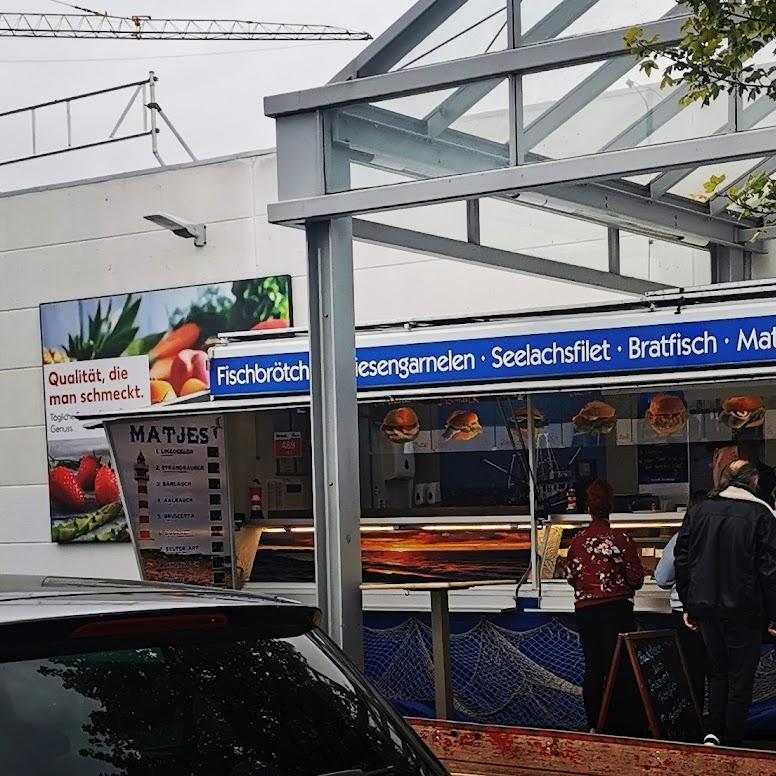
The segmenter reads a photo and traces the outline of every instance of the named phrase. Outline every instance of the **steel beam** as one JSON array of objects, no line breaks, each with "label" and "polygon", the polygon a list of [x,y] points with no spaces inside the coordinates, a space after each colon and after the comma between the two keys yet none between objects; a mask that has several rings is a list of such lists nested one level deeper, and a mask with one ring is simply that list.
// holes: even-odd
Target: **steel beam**
[{"label": "steel beam", "polygon": [[[691,92],[687,85],[680,85],[659,103],[604,146],[601,151],[613,150],[633,146],[649,137],[652,133],[676,116],[685,108],[679,102]],[[740,96],[729,95],[729,113],[727,122],[717,131],[735,131],[752,128],[768,114],[762,111],[770,112],[773,108],[767,109],[767,100],[757,101],[749,107],[749,114],[744,122],[740,121],[744,112]]]},{"label": "steel beam", "polygon": [[363,666],[363,624],[360,585],[361,581],[360,504],[358,469],[358,427],[355,374],[355,333],[351,218],[340,218],[306,225],[308,270],[311,386],[311,414],[316,583],[319,606],[323,611],[325,629],[357,665]]},{"label": "steel beam", "polygon": [[286,117],[277,120],[276,125],[277,146],[276,151],[276,164],[278,170],[283,170],[283,174],[277,176],[279,199],[292,199],[324,191],[326,182],[325,177],[324,150],[327,144],[320,113],[310,113]]},{"label": "steel beam", "polygon": [[439,258],[458,260],[534,276],[539,276],[624,293],[637,295],[667,287],[661,284],[636,278],[613,274],[604,270],[597,270],[525,254],[503,250],[361,219],[353,219],[353,238],[362,242],[388,246]]},{"label": "steel beam", "polygon": [[[623,54],[623,37],[630,28],[621,28],[608,31],[540,42],[533,45],[415,68],[325,85],[307,90],[265,97],[264,105],[265,115],[273,117],[361,102],[386,100],[402,96],[456,87],[478,81],[505,77],[513,73],[520,74],[545,71],[617,57]],[[648,36],[656,34],[666,46],[675,43],[682,39],[681,27],[689,16],[683,15],[643,24],[644,35]]]},{"label": "steel beam", "polygon": [[[424,117],[427,124],[429,136],[435,137],[450,126],[500,84],[501,78],[460,87],[437,107]],[[554,38],[596,4],[599,0],[564,0],[551,10],[531,28],[522,34],[519,45],[529,45]]]},{"label": "steel beam", "polygon": [[[660,235],[667,240],[677,240],[689,244],[705,245],[709,243],[717,243],[733,246],[740,243],[740,224],[733,219],[724,220],[712,217],[705,211],[702,204],[671,196],[653,202],[639,185],[626,181],[612,181],[597,184],[583,185],[561,185],[543,188],[520,195],[517,200],[532,206],[545,206],[560,212],[619,227],[629,231]],[[756,245],[752,250],[758,250],[762,246]]]},{"label": "steel beam", "polygon": [[[524,139],[527,149],[533,148],[558,129],[609,87],[638,64],[630,54],[625,54],[620,50],[621,56],[617,56],[606,62],[538,117],[526,128]],[[664,20],[677,16],[682,7],[678,4],[662,17]]]},{"label": "steel beam", "polygon": [[442,172],[470,172],[507,166],[509,160],[507,146],[453,130],[446,130],[442,137],[433,140],[426,135],[425,122],[374,106],[353,106],[338,113],[332,124],[332,139],[334,143],[346,145],[351,152],[364,154],[364,164],[381,159],[392,162],[383,166],[399,171],[406,170],[414,175],[437,176]]},{"label": "steel beam", "polygon": [[646,139],[680,113],[684,108],[679,101],[688,94],[690,90],[689,86],[683,85],[678,87],[616,136],[599,149],[603,152],[622,149],[635,146]]},{"label": "steel beam", "polygon": [[715,216],[724,213],[731,203],[727,193],[734,187],[739,189],[747,182],[750,177],[755,175],[764,174],[769,176],[776,173],[776,157],[768,157],[752,168],[748,170],[729,184],[720,192],[709,201],[709,210],[711,214]]},{"label": "steel beam", "polygon": [[776,152],[776,127],[730,134],[582,156],[500,169],[376,187],[288,201],[269,205],[268,216],[272,223],[283,223],[402,208],[538,188],[565,183],[577,183],[640,175],[654,170],[686,167],[691,164],[701,165],[770,155]]},{"label": "steel beam", "polygon": [[524,142],[526,150],[533,148],[562,126],[582,109],[635,66],[635,62],[632,56],[626,54],[612,59],[602,65],[593,73],[556,102],[527,126],[524,132]]},{"label": "steel beam", "polygon": [[[767,240],[776,239],[776,226],[771,225],[767,225],[759,228],[748,228],[740,230],[740,235],[743,243],[749,243],[754,240]],[[747,249],[751,246],[747,245]]]},{"label": "steel beam", "polygon": [[[738,131],[751,129],[776,109],[776,102],[764,95],[758,98],[742,112],[738,119]],[[687,168],[668,171],[661,174],[650,183],[651,196],[656,199],[666,193],[694,171],[700,165],[695,165]],[[730,122],[732,117],[728,116],[726,122],[717,128],[713,134],[718,135],[729,133],[735,131]]]},{"label": "steel beam", "polygon": [[521,45],[530,45],[541,41],[555,38],[575,21],[589,11],[600,0],[563,0],[535,24],[522,35]]},{"label": "steel beam", "polygon": [[448,97],[438,106],[426,115],[424,119],[427,123],[427,133],[431,138],[436,137],[456,121],[502,83],[502,77],[491,80],[483,81],[459,87],[453,94]]},{"label": "steel beam", "polygon": [[[337,141],[348,144],[347,152],[367,165],[380,169],[399,171],[413,178],[420,178],[505,167],[508,161],[506,145],[449,129],[433,141],[424,136],[424,121],[372,106],[354,106],[338,114],[334,134]],[[664,231],[667,239],[681,237],[700,239],[702,245],[710,241],[733,245],[737,244],[740,222],[732,217],[710,218],[704,204],[668,195],[655,203],[649,202],[649,191],[646,187],[627,181],[610,181],[603,183],[576,184],[554,187],[541,192],[553,201],[552,209],[607,224],[618,224],[626,218],[635,231]],[[529,154],[529,161],[542,161],[541,157]]]},{"label": "steel beam", "polygon": [[415,4],[373,41],[353,60],[331,79],[331,83],[388,72],[448,18],[467,2],[467,0],[419,0]]}]

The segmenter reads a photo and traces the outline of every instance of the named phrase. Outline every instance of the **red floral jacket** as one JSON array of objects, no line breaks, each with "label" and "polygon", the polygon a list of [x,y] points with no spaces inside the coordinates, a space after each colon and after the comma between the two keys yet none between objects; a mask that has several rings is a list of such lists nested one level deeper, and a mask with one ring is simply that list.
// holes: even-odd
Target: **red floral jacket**
[{"label": "red floral jacket", "polygon": [[631,598],[644,583],[644,571],[634,543],[623,531],[611,527],[609,521],[601,519],[593,519],[589,526],[574,537],[569,548],[567,562],[567,580],[575,589],[575,608],[582,608],[600,603]]}]

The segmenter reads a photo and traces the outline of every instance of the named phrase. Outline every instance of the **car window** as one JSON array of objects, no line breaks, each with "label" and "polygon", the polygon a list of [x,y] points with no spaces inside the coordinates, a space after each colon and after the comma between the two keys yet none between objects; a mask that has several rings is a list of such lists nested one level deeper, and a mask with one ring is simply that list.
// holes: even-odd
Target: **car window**
[{"label": "car window", "polygon": [[203,641],[65,655],[0,664],[0,761],[7,776],[162,776],[308,776],[352,769],[369,771],[387,768],[398,776],[435,774],[435,766],[419,754],[415,741],[366,689],[350,681],[312,634],[293,637]]}]

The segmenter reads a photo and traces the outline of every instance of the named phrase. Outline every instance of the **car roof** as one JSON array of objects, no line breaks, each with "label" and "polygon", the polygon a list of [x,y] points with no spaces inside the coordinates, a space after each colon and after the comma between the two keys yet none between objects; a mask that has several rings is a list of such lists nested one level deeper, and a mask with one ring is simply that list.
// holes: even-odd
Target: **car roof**
[{"label": "car roof", "polygon": [[168,610],[216,608],[227,606],[259,606],[304,608],[301,604],[285,599],[244,592],[175,584],[132,581],[48,576],[6,575],[0,574],[0,624],[93,615]]}]

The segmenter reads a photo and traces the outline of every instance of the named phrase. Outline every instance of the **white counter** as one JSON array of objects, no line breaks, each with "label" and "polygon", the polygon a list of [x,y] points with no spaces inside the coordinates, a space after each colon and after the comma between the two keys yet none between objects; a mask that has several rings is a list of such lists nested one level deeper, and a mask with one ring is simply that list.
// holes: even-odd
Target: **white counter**
[{"label": "white counter", "polygon": [[[566,581],[556,579],[542,582],[542,594],[539,608],[535,611],[548,612],[564,612],[571,613],[574,609],[574,602],[573,591]],[[634,603],[636,612],[663,614],[670,614],[669,592],[660,589],[653,580],[647,580],[644,584],[643,588],[636,593]]]},{"label": "white counter", "polygon": [[[515,608],[515,585],[497,585],[449,592],[450,612],[473,612],[494,613]],[[550,580],[542,583],[542,598],[538,608],[533,602],[537,597],[537,593],[528,582],[520,591],[520,598],[525,599],[521,608],[527,611],[554,613],[573,613],[573,590],[564,580]],[[427,611],[431,609],[428,592],[372,590],[362,592],[364,611]],[[252,583],[245,586],[248,591],[292,599],[310,605],[315,605],[315,586],[311,583]],[[635,606],[637,612],[664,614],[670,613],[669,593],[660,589],[650,579],[636,595]]]}]

